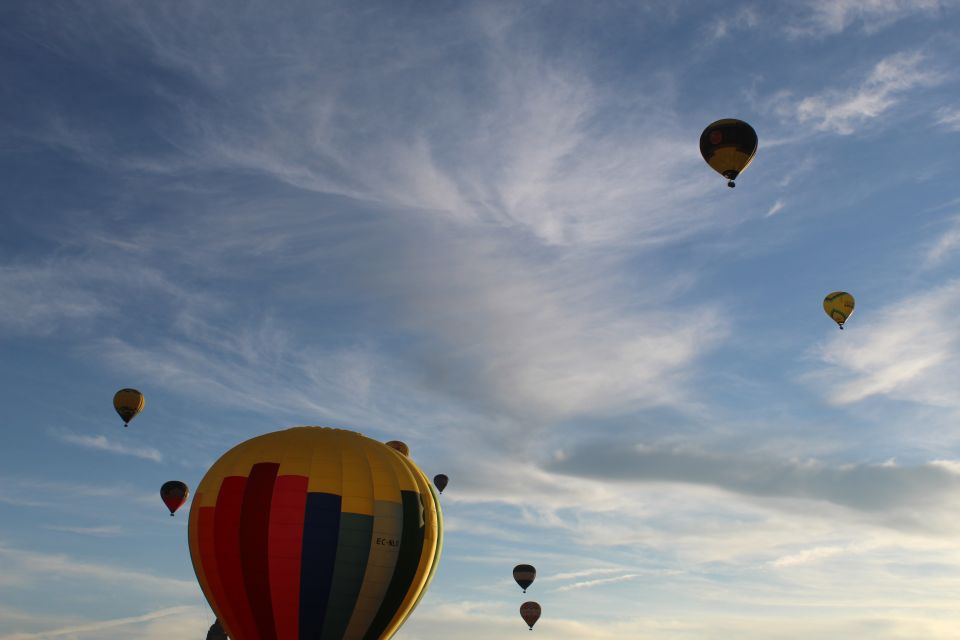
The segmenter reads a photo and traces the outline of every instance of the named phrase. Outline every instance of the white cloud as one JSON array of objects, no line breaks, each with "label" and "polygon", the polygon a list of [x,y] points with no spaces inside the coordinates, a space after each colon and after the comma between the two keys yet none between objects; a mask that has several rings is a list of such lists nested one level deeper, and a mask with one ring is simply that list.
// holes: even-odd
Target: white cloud
[{"label": "white cloud", "polygon": [[[180,606],[162,609],[141,615],[88,622],[78,622],[57,628],[43,631],[14,633],[0,636],[0,640],[45,640],[55,638],[68,638],[72,640],[124,640],[134,636],[141,640],[168,640],[172,638],[204,638],[208,625],[209,614],[199,607],[189,606]],[[48,616],[21,614],[20,619],[35,624],[49,622]]]},{"label": "white cloud", "polygon": [[65,432],[53,432],[53,437],[62,442],[94,450],[118,454],[162,463],[163,458],[161,453],[156,449],[151,447],[140,447],[124,444],[116,439],[109,439],[103,435],[81,435],[63,431]]},{"label": "white cloud", "polygon": [[88,295],[76,287],[76,281],[71,269],[62,270],[53,266],[40,268],[0,266],[0,297],[4,302],[0,307],[0,330],[12,333],[49,334],[65,323],[91,319],[103,315],[109,308],[101,301]]},{"label": "white cloud", "polygon": [[927,251],[924,261],[925,267],[933,267],[940,264],[960,246],[960,219],[957,219],[952,226],[937,239],[930,247]]},{"label": "white cloud", "polygon": [[780,211],[785,207],[785,202],[781,199],[777,199],[774,203],[769,209],[765,215],[765,217],[770,217],[776,214]]},{"label": "white cloud", "polygon": [[859,23],[866,32],[874,32],[910,16],[919,15],[933,18],[958,5],[957,0],[807,0],[806,5],[807,13],[800,22],[788,25],[787,30],[796,35],[811,35],[818,36],[838,34]]},{"label": "white cloud", "polygon": [[602,578],[591,580],[578,582],[571,584],[558,587],[555,591],[560,592],[591,588],[604,585],[614,584],[633,580],[641,576],[638,574],[625,574],[625,575],[608,578]]},{"label": "white cloud", "polygon": [[123,534],[124,530],[118,526],[110,525],[90,527],[86,527],[69,525],[45,525],[44,528],[49,530],[67,533],[71,533],[83,536],[104,537],[115,537]]},{"label": "white cloud", "polygon": [[159,576],[139,571],[102,564],[78,561],[64,554],[49,554],[8,547],[0,545],[0,565],[5,573],[19,577],[24,586],[38,579],[53,577],[59,580],[70,579],[97,583],[101,585],[123,586],[123,588],[170,597],[196,597],[200,590],[195,582]]},{"label": "white cloud", "polygon": [[756,9],[750,6],[742,6],[731,16],[727,17],[726,13],[711,15],[710,28],[712,37],[717,40],[724,39],[738,31],[755,29],[760,25],[761,19]]},{"label": "white cloud", "polygon": [[938,119],[937,123],[950,131],[956,132],[960,132],[960,108],[950,108],[944,107],[937,112]]},{"label": "white cloud", "polygon": [[808,124],[819,130],[848,135],[853,133],[866,123],[882,115],[895,106],[906,92],[916,89],[941,84],[945,76],[939,71],[930,67],[926,56],[918,52],[905,52],[889,56],[876,64],[866,78],[857,86],[850,89],[829,89],[819,94],[798,99],[790,94],[782,94],[775,99],[778,112],[783,116],[794,118],[803,124]]},{"label": "white cloud", "polygon": [[845,545],[819,546],[806,548],[793,553],[776,558],[768,563],[771,567],[780,569],[811,565],[829,559],[834,559],[844,555],[868,553],[880,549],[884,545],[873,541]]}]

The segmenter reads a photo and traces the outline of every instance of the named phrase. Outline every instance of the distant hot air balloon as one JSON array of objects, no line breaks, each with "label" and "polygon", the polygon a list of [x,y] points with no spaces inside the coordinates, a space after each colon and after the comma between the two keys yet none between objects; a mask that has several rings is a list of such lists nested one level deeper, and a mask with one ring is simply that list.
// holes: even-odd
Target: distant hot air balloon
[{"label": "distant hot air balloon", "polygon": [[125,428],[133,418],[143,410],[145,403],[144,395],[136,389],[126,388],[118,391],[115,395],[113,400],[114,408],[124,422]]},{"label": "distant hot air balloon", "polygon": [[172,517],[181,506],[186,503],[189,495],[189,490],[186,484],[180,481],[168,481],[163,484],[160,490],[160,494],[163,501],[169,510]]},{"label": "distant hot air balloon", "polygon": [[532,565],[526,564],[520,564],[513,568],[513,576],[515,580],[525,593],[527,588],[533,583],[536,577],[536,569]]},{"label": "distant hot air balloon", "polygon": [[840,329],[844,329],[844,324],[853,313],[855,305],[855,301],[853,296],[846,292],[838,291],[830,293],[826,296],[823,302],[823,307],[826,314],[834,320],[838,325]]},{"label": "distant hot air balloon", "polygon": [[206,640],[229,640],[220,623],[219,620],[215,620],[214,624],[210,628],[207,633]]},{"label": "distant hot air balloon", "polygon": [[735,119],[721,119],[711,124],[703,131],[699,143],[701,154],[710,167],[728,179],[728,187],[735,187],[735,179],[751,162],[757,150],[758,138],[754,129],[748,123]]},{"label": "distant hot air balloon", "polygon": [[236,640],[289,640],[301,638],[388,640],[395,634],[425,593],[437,566],[442,544],[442,519],[439,503],[428,479],[411,459],[391,447],[351,431],[317,427],[298,427],[258,436],[231,449],[211,467],[196,490],[189,517],[189,544],[194,568],[204,594],[230,637]]},{"label": "distant hot air balloon", "polygon": [[522,618],[528,625],[531,631],[541,615],[541,607],[537,602],[529,601],[522,604],[520,608],[520,613]]},{"label": "distant hot air balloon", "polygon": [[389,441],[385,444],[395,449],[404,455],[408,457],[410,452],[409,447],[405,442],[394,440],[393,441]]},{"label": "distant hot air balloon", "polygon": [[449,478],[444,474],[436,474],[433,479],[434,484],[437,488],[441,494],[448,484]]}]

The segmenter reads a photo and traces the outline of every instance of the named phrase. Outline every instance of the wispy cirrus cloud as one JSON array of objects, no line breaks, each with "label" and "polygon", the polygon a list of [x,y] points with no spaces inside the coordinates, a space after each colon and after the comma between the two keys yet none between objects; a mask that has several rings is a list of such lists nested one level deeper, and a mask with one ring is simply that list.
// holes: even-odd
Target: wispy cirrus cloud
[{"label": "wispy cirrus cloud", "polygon": [[858,25],[869,34],[891,25],[900,20],[913,16],[923,16],[929,18],[935,18],[960,5],[956,0],[808,0],[803,4],[801,16],[798,21],[787,24],[787,31],[796,36],[824,36],[837,34]]},{"label": "wispy cirrus cloud", "polygon": [[770,207],[764,217],[770,217],[776,214],[782,210],[786,206],[785,202],[781,199],[777,199],[771,207]]},{"label": "wispy cirrus cloud", "polygon": [[154,592],[168,596],[192,597],[198,594],[198,587],[195,582],[160,576],[145,572],[98,563],[79,561],[65,554],[54,554],[32,551],[0,545],[0,564],[9,575],[19,576],[24,587],[37,581],[50,578],[94,581],[99,585],[116,587],[119,583],[125,588],[148,592]]},{"label": "wispy cirrus cloud", "polygon": [[155,462],[162,462],[163,457],[159,450],[151,447],[140,447],[125,445],[115,440],[111,440],[103,435],[84,435],[63,431],[54,431],[50,434],[58,441],[88,449],[106,452],[148,460]]},{"label": "wispy cirrus cloud", "polygon": [[852,544],[809,547],[777,558],[767,563],[774,568],[781,569],[806,566],[830,559],[845,555],[866,553],[878,549],[881,545],[876,542],[862,542]]},{"label": "wispy cirrus cloud", "polygon": [[960,108],[956,108],[944,107],[937,111],[937,123],[948,130],[954,132],[960,132]]},{"label": "wispy cirrus cloud", "polygon": [[[661,105],[674,89],[671,79],[658,71],[626,110],[619,87],[600,83],[587,60],[547,54],[532,42],[518,12],[471,8],[435,16],[470,35],[451,42],[432,40],[438,51],[423,55],[416,29],[390,32],[389,40],[354,48],[297,31],[273,53],[303,61],[282,75],[249,73],[246,41],[262,38],[259,21],[225,24],[198,5],[183,13],[133,4],[109,15],[110,24],[132,36],[137,55],[178,73],[217,99],[184,101],[174,90],[155,97],[167,107],[164,135],[192,164],[191,175],[252,174],[276,195],[250,204],[239,204],[233,192],[174,193],[177,209],[203,212],[189,218],[190,235],[160,224],[132,228],[130,249],[111,244],[112,258],[163,264],[167,282],[196,282],[199,273],[217,283],[280,273],[285,285],[264,293],[256,308],[239,314],[222,288],[162,290],[161,302],[143,300],[146,307],[178,310],[197,298],[223,310],[180,313],[161,344],[129,344],[111,334],[97,354],[114,364],[139,362],[173,388],[206,387],[241,406],[286,404],[313,415],[365,404],[375,393],[352,394],[336,376],[315,366],[312,377],[284,386],[276,375],[268,383],[278,394],[245,393],[276,373],[237,372],[235,347],[207,327],[228,326],[223,333],[255,333],[263,311],[323,295],[391,321],[385,330],[404,334],[413,376],[429,394],[439,392],[482,412],[532,416],[542,421],[599,410],[618,412],[636,407],[683,402],[701,357],[726,338],[730,328],[719,306],[675,301],[689,273],[626,280],[614,276],[626,261],[721,224],[700,160],[675,112]],[[70,153],[100,171],[112,161],[117,172],[140,174],[142,148],[126,154],[109,141],[117,132],[98,121],[78,122],[63,117],[49,148]],[[58,45],[83,57],[99,55],[83,44],[101,37],[89,15],[84,16],[91,29],[65,29]],[[343,349],[334,359],[352,362],[351,379],[376,385],[377,372],[356,349]],[[337,76],[325,63],[349,50],[360,72]],[[294,375],[305,370],[291,345],[308,341],[292,331],[278,349],[294,356],[287,370]],[[84,299],[101,299],[108,282],[72,283]],[[375,85],[393,99],[355,100],[355,94]],[[302,18],[319,24],[356,19],[350,13]],[[468,55],[476,83],[462,84],[462,55]],[[421,90],[410,93],[410,77],[422,78]],[[332,322],[328,309],[309,309]],[[330,350],[310,354],[329,361]],[[224,48],[210,49],[211,36]]]},{"label": "wispy cirrus cloud", "polygon": [[829,89],[819,94],[798,98],[789,93],[780,94],[774,101],[777,112],[783,117],[793,118],[803,124],[808,124],[821,131],[850,135],[866,123],[886,113],[901,101],[908,91],[941,84],[946,78],[945,74],[931,62],[929,56],[917,51],[900,53],[889,56],[876,63],[867,76],[858,86],[848,89]]},{"label": "wispy cirrus cloud", "polygon": [[[131,627],[135,627],[137,637],[145,640],[178,637],[200,637],[206,630],[206,616],[199,607],[189,606],[178,606],[165,608],[142,615],[87,622],[81,622],[37,632],[20,632],[0,636],[0,640],[44,640],[48,638],[69,638],[77,640],[107,640],[131,637]],[[37,615],[21,614],[21,619],[35,624],[44,621],[45,617]],[[148,624],[159,621],[165,622],[159,625]],[[172,621],[164,619],[178,618]]]},{"label": "wispy cirrus cloud", "polygon": [[45,525],[44,528],[53,531],[76,534],[76,535],[98,537],[114,537],[122,535],[125,531],[122,527],[111,525],[88,527],[68,525]]},{"label": "wispy cirrus cloud", "polygon": [[560,592],[582,589],[594,588],[599,586],[613,584],[630,581],[640,577],[640,574],[625,574],[625,575],[607,578],[600,578],[592,580],[582,581],[556,588],[555,591]]},{"label": "wispy cirrus cloud", "polygon": [[929,247],[924,258],[924,265],[927,267],[935,267],[943,262],[960,247],[960,219],[955,219],[949,229],[940,235]]}]

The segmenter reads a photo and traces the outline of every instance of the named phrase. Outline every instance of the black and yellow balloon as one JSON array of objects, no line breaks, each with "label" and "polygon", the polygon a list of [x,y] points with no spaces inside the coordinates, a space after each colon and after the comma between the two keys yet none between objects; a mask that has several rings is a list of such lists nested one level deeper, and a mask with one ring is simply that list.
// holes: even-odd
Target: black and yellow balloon
[{"label": "black and yellow balloon", "polygon": [[841,291],[837,291],[829,294],[824,298],[823,307],[826,314],[837,323],[840,329],[844,329],[844,324],[853,313],[855,306],[855,301],[853,296],[849,293]]},{"label": "black and yellow balloon", "polygon": [[189,518],[189,547],[200,586],[229,637],[234,640],[295,640],[302,638],[333,640],[386,640],[394,636],[424,595],[437,567],[442,545],[442,516],[437,495],[426,476],[395,441],[388,445],[347,430],[316,427],[298,427],[258,436],[229,450],[211,467],[196,490]]},{"label": "black and yellow balloon", "polygon": [[701,154],[710,167],[729,180],[728,187],[735,187],[735,180],[747,167],[755,156],[758,146],[758,136],[752,126],[742,120],[734,119],[721,119],[708,125],[701,135],[699,143]]},{"label": "black and yellow balloon", "polygon": [[140,391],[130,388],[125,388],[116,392],[113,401],[114,408],[123,421],[125,428],[131,420],[142,411],[145,405],[145,400],[143,395]]}]

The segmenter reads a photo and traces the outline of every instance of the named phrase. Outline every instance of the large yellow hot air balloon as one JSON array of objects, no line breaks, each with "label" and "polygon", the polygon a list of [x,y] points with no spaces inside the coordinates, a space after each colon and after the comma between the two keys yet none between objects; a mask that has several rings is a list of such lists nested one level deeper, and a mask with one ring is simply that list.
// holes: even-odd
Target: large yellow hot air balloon
[{"label": "large yellow hot air balloon", "polygon": [[847,292],[837,291],[829,294],[824,298],[823,305],[824,311],[837,323],[840,329],[844,329],[844,324],[853,313],[855,305],[855,301],[853,296]]},{"label": "large yellow hot air balloon", "polygon": [[437,496],[423,472],[401,451],[351,431],[317,427],[297,427],[256,437],[231,449],[212,466],[197,488],[189,518],[189,544],[194,568],[205,595],[231,640],[297,640],[304,638],[379,640],[391,639],[427,590],[437,565],[442,545],[442,517]]},{"label": "large yellow hot air balloon", "polygon": [[735,187],[735,180],[751,162],[758,148],[758,138],[755,130],[746,122],[735,119],[721,119],[707,126],[701,135],[699,143],[701,154],[710,167],[728,179],[728,187]]},{"label": "large yellow hot air balloon", "polygon": [[122,419],[126,427],[131,420],[142,411],[145,405],[145,400],[143,395],[140,391],[130,388],[125,388],[116,392],[113,401],[115,410]]}]

